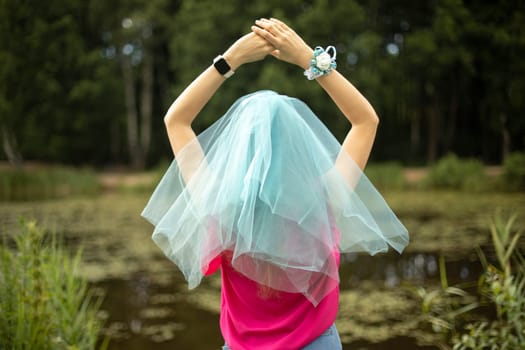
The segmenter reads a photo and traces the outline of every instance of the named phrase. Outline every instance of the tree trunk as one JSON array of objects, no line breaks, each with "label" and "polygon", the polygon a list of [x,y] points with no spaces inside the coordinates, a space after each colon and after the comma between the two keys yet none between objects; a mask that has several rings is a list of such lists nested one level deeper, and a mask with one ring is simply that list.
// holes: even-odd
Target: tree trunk
[{"label": "tree trunk", "polygon": [[121,135],[120,124],[119,120],[116,118],[111,121],[110,130],[110,143],[111,161],[118,162],[122,154],[121,141]]},{"label": "tree trunk", "polygon": [[443,150],[445,154],[451,151],[453,147],[456,129],[457,123],[457,118],[459,106],[459,98],[458,94],[459,88],[458,83],[454,78],[451,88],[452,92],[451,92],[446,129],[446,136],[444,141]]},{"label": "tree trunk", "polygon": [[141,133],[140,138],[140,144],[143,156],[143,165],[144,165],[146,157],[149,151],[151,140],[152,119],[153,99],[153,90],[154,68],[153,57],[152,57],[146,53],[143,64],[141,107],[141,120],[140,129]]},{"label": "tree trunk", "polygon": [[422,156],[419,152],[421,140],[421,127],[420,118],[414,113],[415,114],[411,117],[410,132],[410,151],[413,159],[414,158]]},{"label": "tree trunk", "polygon": [[125,97],[127,121],[127,128],[128,150],[132,167],[137,169],[143,167],[143,157],[139,143],[138,132],[138,119],[136,98],[135,91],[135,83],[133,73],[133,69],[130,60],[125,57],[122,60],[122,68],[125,91]]},{"label": "tree trunk", "polygon": [[438,153],[438,146],[440,134],[438,109],[435,96],[433,99],[434,103],[432,103],[430,107],[427,108],[428,125],[427,154],[427,163],[430,164],[434,163],[437,159]]},{"label": "tree trunk", "polygon": [[122,61],[123,78],[125,86],[125,93],[127,116],[127,126],[128,148],[131,164],[134,169],[141,169],[145,168],[146,158],[151,142],[152,122],[153,100],[154,62],[153,58],[146,53],[142,65],[140,110],[139,114],[136,98],[136,84],[133,73],[133,68],[129,59],[125,58]]},{"label": "tree trunk", "polygon": [[3,150],[9,162],[17,168],[21,168],[23,161],[23,159],[18,147],[18,143],[14,134],[9,132],[8,128],[4,125],[2,129]]},{"label": "tree trunk", "polygon": [[511,135],[509,130],[507,126],[507,116],[504,112],[500,113],[500,119],[502,127],[502,162],[504,162],[506,158],[510,153],[511,147]]}]

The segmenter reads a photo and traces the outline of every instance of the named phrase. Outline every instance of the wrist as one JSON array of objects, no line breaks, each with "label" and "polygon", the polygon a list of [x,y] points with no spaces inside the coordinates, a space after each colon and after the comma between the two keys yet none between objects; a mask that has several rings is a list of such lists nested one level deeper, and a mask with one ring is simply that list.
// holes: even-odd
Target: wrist
[{"label": "wrist", "polygon": [[320,46],[317,46],[313,52],[313,57],[311,57],[309,65],[307,69],[305,69],[304,74],[308,80],[313,80],[318,78],[330,74],[337,67],[336,60],[336,48],[333,46],[329,46],[324,49]]},{"label": "wrist", "polygon": [[233,53],[226,51],[222,56],[230,66],[233,71],[236,71],[242,64],[240,61],[238,57],[236,57]]},{"label": "wrist", "polygon": [[228,62],[223,55],[217,55],[213,60],[213,65],[214,67],[218,72],[220,74],[225,78],[229,78],[233,75],[234,75],[235,71]]},{"label": "wrist", "polygon": [[310,66],[311,60],[313,56],[313,51],[314,50],[309,47],[303,50],[299,57],[299,59],[297,63],[298,66],[305,70],[309,68]]}]

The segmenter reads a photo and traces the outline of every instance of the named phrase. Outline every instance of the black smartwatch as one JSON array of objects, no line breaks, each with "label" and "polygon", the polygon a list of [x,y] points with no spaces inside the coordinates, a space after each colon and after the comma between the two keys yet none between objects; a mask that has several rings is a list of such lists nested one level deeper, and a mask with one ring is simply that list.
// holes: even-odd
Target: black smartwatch
[{"label": "black smartwatch", "polygon": [[230,77],[235,73],[231,68],[222,55],[218,55],[213,61],[213,64],[217,71],[226,78]]}]

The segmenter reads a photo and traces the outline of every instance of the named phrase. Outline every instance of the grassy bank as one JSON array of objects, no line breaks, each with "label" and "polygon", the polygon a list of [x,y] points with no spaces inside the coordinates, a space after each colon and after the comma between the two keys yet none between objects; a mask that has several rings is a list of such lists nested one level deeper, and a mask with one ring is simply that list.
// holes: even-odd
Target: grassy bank
[{"label": "grassy bank", "polygon": [[0,170],[0,201],[23,201],[56,198],[61,198],[73,195],[89,195],[98,193],[101,187],[98,177],[94,171],[86,168],[80,169],[62,166],[46,166],[44,167],[31,167],[19,169],[11,168],[4,168]]},{"label": "grassy bank", "polygon": [[424,190],[439,190],[469,192],[492,192],[496,191],[511,192],[517,192],[525,190],[525,153],[515,153],[510,155],[502,165],[497,167],[485,165],[475,158],[460,158],[452,153],[440,159],[432,166],[417,168],[405,168],[399,163],[393,162],[369,164],[365,172],[375,186],[383,190],[401,190],[405,189]]},{"label": "grassy bank", "polygon": [[[474,159],[464,159],[451,154],[444,157],[431,166],[416,168],[408,168],[397,162],[371,163],[366,167],[365,173],[374,185],[380,190],[436,190],[472,192],[492,192],[496,191],[517,192],[525,190],[525,153],[516,153],[509,156],[503,165],[496,167],[489,167]],[[21,169],[16,169],[0,165],[0,201],[26,201],[98,194],[102,192],[139,193],[150,193],[170,165],[167,161],[150,170],[139,172],[134,172],[123,170],[98,172],[88,168],[77,168],[62,166],[31,166]]]}]

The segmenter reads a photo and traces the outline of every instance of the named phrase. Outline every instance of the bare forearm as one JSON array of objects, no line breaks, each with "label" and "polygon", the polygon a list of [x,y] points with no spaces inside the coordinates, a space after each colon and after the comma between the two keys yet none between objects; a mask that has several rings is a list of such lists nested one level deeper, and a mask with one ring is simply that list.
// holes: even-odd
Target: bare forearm
[{"label": "bare forearm", "polygon": [[172,104],[165,115],[164,120],[172,149],[176,155],[195,135],[191,127],[192,122],[198,114],[226,79],[211,65],[193,81],[177,98]]},{"label": "bare forearm", "polygon": [[[328,94],[341,111],[354,127],[361,124],[377,125],[379,120],[373,108],[366,98],[343,76],[334,69],[330,74],[322,76],[316,79],[318,82]],[[310,64],[310,60],[313,54],[313,50],[306,46],[301,52],[298,65],[304,69],[308,69]]]},{"label": "bare forearm", "polygon": [[[226,79],[218,71],[212,64],[207,69],[196,78],[177,98],[170,107],[165,115],[164,120],[172,149],[175,155],[187,144],[196,137],[191,127],[193,121]],[[243,64],[260,60],[273,50],[275,49],[264,40],[253,33],[249,33],[240,38],[224,53],[223,57],[229,65],[234,72]]]},{"label": "bare forearm", "polygon": [[351,129],[345,138],[342,145],[343,150],[348,154],[361,169],[365,169],[375,138],[379,119],[370,103],[349,81],[335,70],[328,75],[323,76],[317,79],[318,83],[321,85],[351,124]]},{"label": "bare forearm", "polygon": [[365,168],[374,143],[379,120],[373,108],[366,98],[345,78],[338,71],[332,71],[330,74],[317,78],[318,83],[321,85],[351,124],[351,130],[347,135],[342,145],[343,150],[348,154],[361,169]]},{"label": "bare forearm", "polygon": [[345,78],[338,71],[334,71],[329,74],[316,79],[318,82],[328,94],[341,111],[354,127],[360,125],[367,125],[374,128],[378,125],[379,120],[373,108],[366,98]]},{"label": "bare forearm", "polygon": [[191,125],[196,116],[211,98],[225,80],[223,76],[219,74],[217,70],[212,66],[210,66],[193,81],[177,98],[172,104],[165,115],[164,120],[167,126],[173,123]]}]

